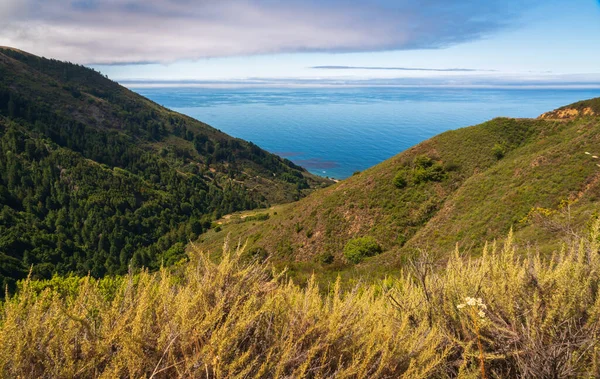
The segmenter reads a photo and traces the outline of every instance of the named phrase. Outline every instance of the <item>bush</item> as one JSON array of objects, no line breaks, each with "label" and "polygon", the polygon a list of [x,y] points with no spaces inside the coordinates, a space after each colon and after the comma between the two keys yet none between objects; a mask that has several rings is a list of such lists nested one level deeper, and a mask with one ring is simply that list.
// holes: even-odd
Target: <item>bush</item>
[{"label": "bush", "polygon": [[426,168],[431,167],[434,163],[434,161],[429,157],[425,155],[418,155],[413,159],[413,163],[416,168]]},{"label": "bush", "polygon": [[492,153],[497,160],[503,159],[502,158],[505,156],[506,152],[506,147],[502,145],[497,143],[493,146],[492,151]]},{"label": "bush", "polygon": [[351,239],[346,245],[344,249],[344,256],[352,263],[356,264],[361,262],[364,258],[373,256],[381,253],[382,249],[375,239],[369,236]]},{"label": "bush", "polygon": [[58,377],[81,378],[116,377],[302,377],[436,378],[449,377],[527,378],[600,377],[598,285],[600,280],[599,221],[591,224],[588,237],[546,259],[513,245],[510,234],[505,243],[488,245],[477,258],[459,251],[449,252],[445,265],[422,251],[412,257],[400,275],[372,284],[362,281],[351,290],[343,291],[341,279],[322,289],[313,278],[301,287],[257,261],[245,262],[243,252],[226,249],[218,262],[198,250],[190,254],[190,264],[153,273],[144,270],[121,277],[92,278],[58,277],[45,281],[24,280],[18,284],[19,292],[0,303],[0,377]]},{"label": "bush", "polygon": [[265,221],[269,219],[270,217],[271,216],[267,213],[260,213],[250,216],[248,216],[242,219],[243,222],[256,221]]},{"label": "bush", "polygon": [[398,188],[405,188],[407,185],[406,175],[406,171],[405,170],[401,170],[403,171],[398,172],[394,178],[393,181],[394,186],[396,186]]},{"label": "bush", "polygon": [[413,168],[406,167],[398,172],[393,179],[393,184],[398,188],[405,188],[409,183],[418,184],[433,181],[439,182],[445,180],[448,176],[447,171],[457,170],[458,166],[451,163],[448,167],[448,169],[440,163],[425,155],[418,155],[413,160]]},{"label": "bush", "polygon": [[442,181],[447,178],[447,174],[441,164],[435,163],[430,166],[426,167],[418,167],[414,169],[413,176],[413,180],[415,184],[432,181],[436,181],[437,182]]},{"label": "bush", "polygon": [[448,161],[450,162],[445,162],[443,167],[446,172],[458,171],[460,168],[460,167],[456,162]]},{"label": "bush", "polygon": [[316,256],[316,260],[318,263],[325,264],[329,264],[333,263],[334,259],[334,255],[330,252],[325,252]]},{"label": "bush", "polygon": [[182,243],[178,242],[179,243],[175,243],[170,249],[169,248],[163,256],[162,264],[168,266],[172,265],[182,260],[186,259],[186,245]]},{"label": "bush", "polygon": [[254,247],[250,249],[249,249],[247,253],[247,257],[249,258],[249,261],[253,261],[262,262],[266,261],[269,256],[269,254],[265,248],[261,247]]}]

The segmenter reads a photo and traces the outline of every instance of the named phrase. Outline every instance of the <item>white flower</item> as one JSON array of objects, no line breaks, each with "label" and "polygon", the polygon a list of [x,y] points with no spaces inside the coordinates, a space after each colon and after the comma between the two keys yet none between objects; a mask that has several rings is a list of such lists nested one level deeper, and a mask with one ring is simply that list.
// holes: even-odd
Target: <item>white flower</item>
[{"label": "white flower", "polygon": [[482,310],[480,310],[478,314],[481,319],[482,317],[482,319],[486,317],[486,315],[484,311]]},{"label": "white flower", "polygon": [[483,310],[487,310],[487,306],[483,303],[483,299],[479,298],[465,297],[465,302],[466,303],[457,305],[457,308],[461,309],[467,306],[477,307]]}]

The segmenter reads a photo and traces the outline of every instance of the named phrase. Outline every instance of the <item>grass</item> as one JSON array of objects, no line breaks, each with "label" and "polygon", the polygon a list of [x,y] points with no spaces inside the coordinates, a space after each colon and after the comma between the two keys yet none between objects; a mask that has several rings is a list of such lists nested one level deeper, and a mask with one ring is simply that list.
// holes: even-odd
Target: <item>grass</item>
[{"label": "grass", "polygon": [[[453,377],[559,377],[598,377],[600,373],[600,301],[598,286],[600,282],[599,222],[594,223],[589,235],[545,260],[530,251],[517,250],[510,234],[503,245],[486,246],[478,259],[455,250],[444,265],[423,255],[409,262],[391,278],[372,283],[362,282],[349,291],[342,290],[340,279],[321,289],[312,279],[303,288],[286,279],[285,273],[269,271],[263,263],[245,261],[242,249],[226,249],[217,263],[198,251],[189,264],[154,273],[144,272],[113,278],[55,278],[50,281],[23,281],[19,292],[3,302],[0,314],[0,377],[205,377],[404,377],[408,378]],[[469,297],[478,298],[481,315],[468,311]]]}]

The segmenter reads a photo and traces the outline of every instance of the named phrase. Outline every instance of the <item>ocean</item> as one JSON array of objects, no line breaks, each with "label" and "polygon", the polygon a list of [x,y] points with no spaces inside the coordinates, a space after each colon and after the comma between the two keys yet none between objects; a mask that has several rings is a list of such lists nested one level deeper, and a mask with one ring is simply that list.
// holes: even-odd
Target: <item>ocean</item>
[{"label": "ocean", "polygon": [[545,112],[576,101],[600,96],[600,89],[466,89],[434,88],[348,88],[275,89],[138,88],[133,87],[134,91],[164,106],[202,121],[230,135],[251,141],[269,151],[291,160],[318,175],[342,179],[379,163],[422,141],[447,130],[478,124],[495,117],[536,117]]}]

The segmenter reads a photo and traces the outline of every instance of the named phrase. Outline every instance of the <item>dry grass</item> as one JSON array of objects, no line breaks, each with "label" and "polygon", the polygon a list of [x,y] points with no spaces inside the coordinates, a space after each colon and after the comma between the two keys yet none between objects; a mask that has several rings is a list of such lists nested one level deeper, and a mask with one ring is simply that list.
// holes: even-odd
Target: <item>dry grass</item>
[{"label": "dry grass", "polygon": [[[483,365],[487,377],[600,377],[600,352],[598,342],[600,303],[598,292],[600,262],[597,224],[590,237],[574,247],[556,253],[550,261],[514,250],[509,237],[503,247],[489,246],[478,260],[456,252],[445,266],[438,266],[424,256],[399,272],[398,278],[371,285],[366,283],[342,294],[339,281],[327,291],[320,290],[312,280],[306,287],[300,287],[256,263],[244,263],[240,249],[226,250],[218,264],[199,252],[190,264],[176,269],[97,280],[89,278],[58,278],[46,282],[24,281],[18,294],[5,301],[0,312],[0,377],[106,377],[195,377],[214,378],[237,377],[397,377],[418,378],[441,377],[479,377]],[[476,323],[457,305],[472,296],[485,302],[485,316]]]}]

